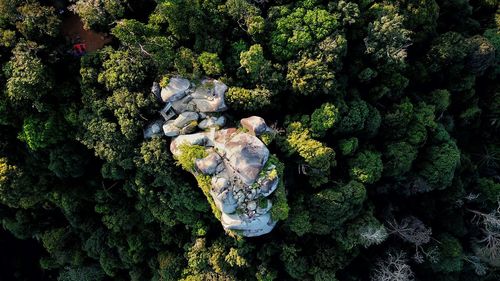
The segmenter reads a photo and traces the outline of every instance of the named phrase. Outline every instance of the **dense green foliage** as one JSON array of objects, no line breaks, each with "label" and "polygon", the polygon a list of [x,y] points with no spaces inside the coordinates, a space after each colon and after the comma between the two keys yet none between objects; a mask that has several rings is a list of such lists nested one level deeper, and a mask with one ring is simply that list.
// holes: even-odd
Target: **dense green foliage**
[{"label": "dense green foliage", "polygon": [[[497,0],[342,0],[338,1],[316,0],[72,0],[68,1],[0,0],[0,224],[18,239],[32,239],[46,250],[35,257],[44,274],[36,280],[80,281],[129,280],[237,280],[394,281],[427,280],[500,281],[500,76],[500,11]],[[201,175],[194,180],[190,173],[193,158],[200,157],[204,152],[191,146],[180,160],[171,157],[168,138],[143,139],[143,127],[158,118],[162,106],[150,92],[153,81],[167,82],[174,74],[197,80],[209,75],[227,84],[228,125],[235,126],[240,118],[259,114],[275,131],[262,136],[272,153],[271,160],[283,176],[272,198],[272,216],[279,221],[272,233],[254,239],[223,232],[209,194],[210,182]],[[111,34],[114,41],[101,49],[77,58],[70,53],[71,45],[62,31],[70,12],[79,15],[85,28]],[[30,275],[15,267],[17,280],[26,280]],[[1,251],[2,261],[12,259]]]}]

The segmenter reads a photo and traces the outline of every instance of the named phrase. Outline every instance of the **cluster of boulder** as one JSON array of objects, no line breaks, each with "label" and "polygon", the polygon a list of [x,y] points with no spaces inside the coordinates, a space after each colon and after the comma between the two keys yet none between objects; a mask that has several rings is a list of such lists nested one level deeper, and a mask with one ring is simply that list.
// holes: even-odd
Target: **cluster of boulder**
[{"label": "cluster of boulder", "polygon": [[[259,139],[261,135],[272,132],[261,117],[253,116],[240,120],[241,128],[222,128],[226,123],[226,117],[220,113],[227,109],[223,98],[228,87],[218,80],[204,79],[197,85],[184,78],[171,78],[168,85],[161,89],[157,83],[153,85],[152,92],[167,105],[160,112],[164,119],[152,123],[145,129],[144,136],[148,138],[157,135],[164,135],[172,138],[170,149],[174,156],[178,158],[183,154],[183,148],[196,145],[205,149],[205,157],[194,161],[194,170],[190,171],[196,176],[209,176],[211,185],[209,192],[216,206],[221,212],[220,220],[225,230],[236,230],[241,236],[257,236],[265,234],[271,231],[276,223],[271,216],[272,201],[267,198],[278,187],[280,179],[276,165],[269,161],[269,151],[265,144]],[[198,129],[203,131],[195,133]]]},{"label": "cluster of boulder", "polygon": [[162,89],[156,81],[153,85],[152,91],[159,101],[165,103],[164,107],[160,112],[164,120],[160,120],[151,124],[145,129],[145,137],[149,138],[155,135],[164,135],[170,137],[192,133],[198,128],[204,130],[212,127],[219,128],[224,126],[226,122],[226,118],[218,113],[227,110],[224,98],[227,87],[224,83],[216,80],[204,79],[197,85],[184,78],[173,77],[169,81],[168,85]]}]

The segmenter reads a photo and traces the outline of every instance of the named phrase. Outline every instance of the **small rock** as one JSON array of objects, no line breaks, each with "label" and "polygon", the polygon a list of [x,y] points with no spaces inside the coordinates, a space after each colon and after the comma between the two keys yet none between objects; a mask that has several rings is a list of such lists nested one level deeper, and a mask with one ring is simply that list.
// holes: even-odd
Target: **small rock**
[{"label": "small rock", "polygon": [[238,198],[244,198],[244,194],[243,190],[239,189],[237,189],[237,194]]},{"label": "small rock", "polygon": [[214,146],[213,145],[210,140],[205,134],[201,133],[194,133],[196,134],[181,135],[173,139],[171,143],[170,144],[170,150],[174,155],[175,156],[179,156],[180,152],[179,148],[182,144],[186,143],[190,145],[210,146]]},{"label": "small rock", "polygon": [[173,124],[174,123],[173,121],[169,121],[163,125],[163,131],[166,137],[174,137],[179,135],[180,133],[180,129]]},{"label": "small rock", "polygon": [[221,116],[217,118],[215,117],[208,117],[200,122],[199,127],[201,129],[205,130],[209,128],[219,128],[224,126],[226,121],[226,118],[223,116]]},{"label": "small rock", "polygon": [[156,134],[160,132],[161,132],[162,129],[160,125],[158,124],[153,124],[151,128],[153,133]]},{"label": "small rock", "polygon": [[276,178],[272,180],[268,178],[264,179],[264,180],[260,187],[260,192],[262,196],[266,197],[272,193],[278,186],[279,182],[279,178],[277,176]]},{"label": "small rock", "polygon": [[221,116],[215,121],[215,125],[217,125],[219,127],[223,127],[225,125],[226,121],[226,117],[225,116]]},{"label": "small rock", "polygon": [[247,205],[247,209],[251,210],[252,211],[256,210],[257,206],[257,203],[254,201],[249,201]]},{"label": "small rock", "polygon": [[187,125],[193,121],[197,121],[198,119],[198,115],[196,112],[192,112],[188,111],[180,114],[174,121],[174,125],[178,127],[178,128],[182,128]]},{"label": "small rock", "polygon": [[200,122],[198,126],[200,129],[205,130],[212,127],[216,127],[215,126],[217,119],[216,117],[208,117]]},{"label": "small rock", "polygon": [[269,171],[270,171],[276,168],[277,167],[273,164],[270,164],[267,169]]},{"label": "small rock", "polygon": [[220,177],[213,177],[211,181],[213,191],[217,193],[221,193],[220,192],[228,187],[229,187],[229,183],[226,178]]},{"label": "small rock", "polygon": [[257,194],[257,190],[256,189],[252,189],[251,191],[250,198],[254,199],[255,198]]},{"label": "small rock", "polygon": [[160,136],[162,133],[162,123],[161,119],[150,124],[149,126],[145,128],[144,133],[144,138],[151,138],[154,136]]}]

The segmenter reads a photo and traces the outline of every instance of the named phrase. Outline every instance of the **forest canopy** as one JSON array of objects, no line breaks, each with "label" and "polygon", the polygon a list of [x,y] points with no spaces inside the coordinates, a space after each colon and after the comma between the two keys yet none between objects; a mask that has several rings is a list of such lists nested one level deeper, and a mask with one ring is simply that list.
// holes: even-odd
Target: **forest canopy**
[{"label": "forest canopy", "polygon": [[[0,261],[6,261],[0,280],[116,281],[125,280],[231,280],[398,281],[427,280],[500,281],[500,9],[498,0],[295,0],[0,0],[0,236],[12,241],[16,251],[4,251],[0,242]],[[223,230],[197,181],[179,165],[170,151],[170,138],[143,138],[146,126],[159,118],[163,106],[150,91],[154,81],[164,88],[172,76],[197,81],[212,77],[226,84],[227,123],[237,126],[239,120],[256,114],[264,118],[274,133],[261,136],[283,173],[275,214],[280,220],[270,234],[248,239]],[[23,246],[33,256],[27,260]],[[84,48],[96,43],[96,50]]]}]

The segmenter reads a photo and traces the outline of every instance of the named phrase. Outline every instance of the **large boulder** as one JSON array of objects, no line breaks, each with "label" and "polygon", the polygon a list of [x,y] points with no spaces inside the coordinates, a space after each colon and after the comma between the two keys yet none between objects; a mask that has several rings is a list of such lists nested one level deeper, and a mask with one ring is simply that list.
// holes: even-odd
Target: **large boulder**
[{"label": "large boulder", "polygon": [[250,117],[241,119],[240,122],[243,128],[247,129],[251,134],[258,136],[268,131],[269,129],[265,122],[263,118],[256,116],[252,116]]},{"label": "large boulder", "polygon": [[251,237],[258,236],[269,233],[274,227],[276,223],[271,219],[271,215],[268,213],[255,217],[251,219],[246,219],[236,214],[232,214],[222,213],[221,222],[224,228],[230,230],[237,230],[241,231],[243,236]]},{"label": "large boulder", "polygon": [[230,169],[247,185],[253,184],[258,177],[260,172],[264,166],[268,159],[269,151],[263,142],[256,137],[245,133],[238,133],[233,135],[229,141],[225,143],[226,152],[225,157],[227,159]]},{"label": "large boulder", "polygon": [[161,90],[161,97],[164,103],[165,102],[174,101],[180,99],[185,96],[187,90],[190,88],[191,84],[189,80],[183,78],[173,77],[174,78],[170,78],[169,83],[166,87]]},{"label": "large boulder", "polygon": [[225,94],[228,88],[225,84],[217,80],[210,80],[206,79],[201,81],[201,85],[197,87],[193,93],[191,94],[192,100],[196,107],[199,112],[219,112],[227,110],[227,107],[224,100]]}]

